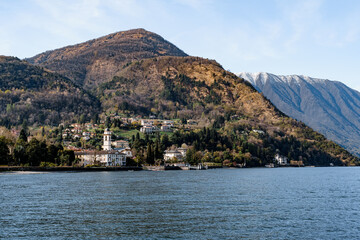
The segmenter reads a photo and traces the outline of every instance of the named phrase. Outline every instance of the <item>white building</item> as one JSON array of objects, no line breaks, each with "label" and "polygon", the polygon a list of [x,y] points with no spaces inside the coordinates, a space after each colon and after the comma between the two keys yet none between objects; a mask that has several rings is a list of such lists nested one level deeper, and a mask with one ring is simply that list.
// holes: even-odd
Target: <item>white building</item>
[{"label": "white building", "polygon": [[161,131],[164,132],[171,132],[172,130],[170,125],[162,125],[161,127]]},{"label": "white building", "polygon": [[111,131],[108,131],[110,130],[106,128],[104,132],[103,139],[103,150],[108,151],[106,150],[110,150],[112,149],[111,144],[111,133],[112,135]]},{"label": "white building", "polygon": [[265,134],[265,132],[264,131],[255,129],[256,130],[252,130],[253,132],[261,134]]},{"label": "white building", "polygon": [[164,156],[164,160],[165,162],[175,160],[179,161],[183,161],[184,157],[182,153],[180,151],[176,150],[166,150]]},{"label": "white building", "polygon": [[83,132],[82,135],[83,135],[82,139],[84,139],[86,141],[90,140],[90,136],[91,136],[90,132]]},{"label": "white building", "polygon": [[160,129],[155,126],[147,125],[142,127],[141,126],[140,132],[147,134],[151,134],[155,132],[158,132],[159,130]]},{"label": "white building", "polygon": [[145,119],[141,119],[140,122],[141,126],[149,126],[153,125],[153,120]]},{"label": "white building", "polygon": [[274,158],[275,161],[280,165],[287,165],[288,163],[288,158],[279,154],[276,154]]},{"label": "white building", "polygon": [[75,152],[75,156],[80,159],[80,163],[84,166],[96,164],[96,165],[109,166],[125,166],[126,164],[126,155],[120,152],[114,150],[106,151],[98,151],[90,150],[92,151],[87,151]]},{"label": "white building", "polygon": [[[125,166],[126,164],[126,157],[132,157],[132,153],[131,155],[128,151],[119,151],[115,149],[112,149],[111,144],[111,131],[108,130],[110,129],[105,129],[104,133],[103,142],[103,151],[89,150],[75,152],[75,156],[80,159],[80,163],[84,166],[96,164],[96,165],[109,166]],[[125,150],[127,149],[123,149],[121,150]]]},{"label": "white building", "polygon": [[185,148],[177,148],[174,150],[166,150],[164,155],[164,159],[165,163],[167,161],[175,160],[175,159],[180,162],[185,160],[187,150],[189,149]]},{"label": "white building", "polygon": [[174,121],[170,120],[164,120],[163,123],[164,125],[168,125],[172,127],[173,127],[174,123]]},{"label": "white building", "polygon": [[150,134],[154,131],[153,130],[152,126],[146,125],[148,126],[145,126],[141,127],[140,132],[148,134]]},{"label": "white building", "polygon": [[178,151],[182,154],[183,158],[184,159],[185,159],[188,148],[177,148],[177,152]]},{"label": "white building", "polygon": [[118,150],[118,151],[126,156],[126,157],[131,158],[133,157],[132,152],[130,148],[126,148],[124,149]]}]

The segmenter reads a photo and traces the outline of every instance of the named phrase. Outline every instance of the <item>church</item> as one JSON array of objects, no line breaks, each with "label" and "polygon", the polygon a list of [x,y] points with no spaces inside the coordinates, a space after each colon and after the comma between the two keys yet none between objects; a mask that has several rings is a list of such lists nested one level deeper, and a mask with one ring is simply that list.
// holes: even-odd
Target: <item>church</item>
[{"label": "church", "polygon": [[111,166],[126,166],[126,157],[132,157],[130,149],[112,149],[111,134],[113,133],[109,129],[105,129],[103,137],[103,142],[102,151],[92,150],[87,150],[75,152],[75,157],[79,159],[82,166],[92,165]]}]

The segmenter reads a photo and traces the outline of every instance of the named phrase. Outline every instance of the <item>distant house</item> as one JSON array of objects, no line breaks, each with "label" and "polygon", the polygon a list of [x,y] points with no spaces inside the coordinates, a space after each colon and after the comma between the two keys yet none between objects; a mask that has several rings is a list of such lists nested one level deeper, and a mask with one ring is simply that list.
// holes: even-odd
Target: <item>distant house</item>
[{"label": "distant house", "polygon": [[118,150],[119,152],[123,154],[128,158],[132,158],[133,157],[132,152],[130,148],[124,148],[126,149],[122,149]]},{"label": "distant house", "polygon": [[288,158],[279,154],[276,154],[274,158],[275,161],[280,165],[287,165],[288,163]]},{"label": "distant house", "polygon": [[182,161],[183,159],[183,155],[180,151],[176,150],[166,150],[164,156],[164,161],[167,162],[171,161],[176,159],[178,161]]},{"label": "distant house", "polygon": [[71,129],[71,132],[76,133],[82,133],[82,129],[78,127],[73,127],[75,128]]},{"label": "distant house", "polygon": [[70,125],[72,126],[70,127],[77,128],[81,128],[81,124],[75,123]]},{"label": "distant house", "polygon": [[81,137],[81,135],[77,134],[76,133],[73,137],[74,141],[76,139],[80,139]]},{"label": "distant house", "polygon": [[177,152],[178,151],[182,154],[183,158],[184,160],[186,156],[186,154],[188,149],[186,148],[177,148]]},{"label": "distant house", "polygon": [[190,119],[188,121],[187,119],[187,124],[192,125],[196,125],[197,123],[197,121]]},{"label": "distant house", "polygon": [[153,122],[155,121],[148,119],[141,119],[140,122],[141,126],[149,126],[153,125]]},{"label": "distant house", "polygon": [[150,133],[158,132],[159,130],[156,126],[148,125],[141,127],[140,132],[147,134],[152,134]]},{"label": "distant house", "polygon": [[116,140],[118,141],[114,141],[113,144],[115,148],[120,148],[122,149],[129,148],[129,142],[124,140]]},{"label": "distant house", "polygon": [[90,132],[83,132],[82,135],[85,136],[90,136],[91,135]]},{"label": "distant house", "polygon": [[255,129],[251,131],[261,134],[265,134],[265,132],[261,130],[259,130]]},{"label": "distant house", "polygon": [[173,127],[174,123],[174,121],[170,120],[164,120],[163,123],[163,125],[168,125],[172,127]]},{"label": "distant house", "polygon": [[147,134],[149,134],[153,133],[153,127],[149,125],[141,127],[140,132]]},{"label": "distant house", "polygon": [[171,132],[172,130],[170,125],[162,125],[161,127],[161,131],[164,132]]},{"label": "distant house", "polygon": [[171,161],[175,159],[180,162],[185,160],[187,150],[189,149],[185,148],[176,148],[178,149],[170,150],[166,150],[164,156],[164,161],[166,162]]}]

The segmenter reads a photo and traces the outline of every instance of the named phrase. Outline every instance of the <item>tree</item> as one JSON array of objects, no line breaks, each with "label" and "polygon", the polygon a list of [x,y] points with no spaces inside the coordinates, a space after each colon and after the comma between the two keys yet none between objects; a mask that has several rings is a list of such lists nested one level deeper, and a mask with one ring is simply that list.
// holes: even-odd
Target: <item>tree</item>
[{"label": "tree", "polygon": [[6,165],[8,164],[9,156],[9,150],[7,141],[5,137],[3,136],[1,136],[0,139],[0,165]]},{"label": "tree", "polygon": [[23,127],[22,130],[20,132],[19,138],[17,139],[22,140],[25,142],[27,142],[27,136],[26,131]]},{"label": "tree", "polygon": [[106,128],[110,128],[111,126],[111,122],[110,117],[106,117],[105,124]]},{"label": "tree", "polygon": [[56,145],[51,144],[47,147],[48,155],[47,153],[48,157],[48,160],[46,161],[57,164],[58,162],[57,163],[58,157],[58,152],[61,150],[63,150],[61,145]]},{"label": "tree", "polygon": [[22,129],[26,132],[28,129],[28,124],[26,119],[24,119],[22,123]]},{"label": "tree", "polygon": [[171,141],[170,143],[169,138],[167,134],[164,134],[161,138],[161,150],[163,151],[171,145]]},{"label": "tree", "polygon": [[75,156],[74,151],[70,150],[60,150],[59,153],[59,160],[62,166],[63,165],[72,166],[75,160]]},{"label": "tree", "polygon": [[16,142],[13,152],[13,158],[15,162],[15,164],[20,165],[29,163],[28,162],[27,156],[26,154],[27,142],[23,140],[23,139],[19,137],[19,138]]},{"label": "tree", "polygon": [[79,122],[80,124],[84,124],[86,122],[86,118],[84,114],[81,114],[80,119],[79,117]]},{"label": "tree", "polygon": [[151,144],[149,141],[147,144],[147,149],[146,162],[149,164],[154,164],[154,157]]},{"label": "tree", "polygon": [[[36,138],[32,138],[30,142],[28,144],[26,148],[25,153],[27,157],[28,163],[32,166],[39,166],[42,159],[43,161],[44,157],[43,155],[44,155],[43,151],[41,144]],[[47,151],[44,152],[47,153]]]},{"label": "tree", "polygon": [[187,150],[186,157],[186,162],[190,163],[188,164],[193,164],[194,162],[195,153],[195,149],[192,147],[191,147]]},{"label": "tree", "polygon": [[161,159],[162,159],[163,155],[162,157],[162,152],[160,148],[159,140],[157,139],[155,142],[154,152],[154,156],[156,160]]}]

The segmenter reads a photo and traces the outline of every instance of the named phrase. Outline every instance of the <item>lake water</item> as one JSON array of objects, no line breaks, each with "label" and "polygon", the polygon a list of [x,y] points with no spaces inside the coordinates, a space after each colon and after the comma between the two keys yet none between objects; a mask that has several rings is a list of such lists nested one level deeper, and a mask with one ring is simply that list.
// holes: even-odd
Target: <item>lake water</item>
[{"label": "lake water", "polygon": [[1,192],[0,197],[0,239],[171,239],[359,239],[360,232],[360,168],[340,168],[287,168],[221,169],[202,171],[83,172],[27,173],[0,173]]}]

